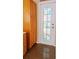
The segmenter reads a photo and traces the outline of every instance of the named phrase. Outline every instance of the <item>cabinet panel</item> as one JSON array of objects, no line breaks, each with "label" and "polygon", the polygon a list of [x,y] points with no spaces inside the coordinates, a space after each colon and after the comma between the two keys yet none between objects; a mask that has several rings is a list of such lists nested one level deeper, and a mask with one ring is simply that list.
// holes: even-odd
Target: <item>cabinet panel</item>
[{"label": "cabinet panel", "polygon": [[23,35],[23,56],[27,51],[27,43],[26,32],[24,32]]},{"label": "cabinet panel", "polygon": [[37,31],[37,21],[35,20],[37,20],[36,16],[37,18],[36,11],[37,13],[36,8],[36,3],[31,0],[23,0],[23,32],[28,32],[28,35],[29,39],[27,39],[28,43],[27,42],[28,46],[27,44],[28,48],[31,48],[32,47],[35,42],[36,44],[36,39],[37,33],[36,35]]},{"label": "cabinet panel", "polygon": [[23,0],[23,32],[28,32],[30,29],[30,0]]},{"label": "cabinet panel", "polygon": [[31,36],[30,34],[31,41],[31,45],[34,45],[32,44],[36,43],[36,37],[37,33],[36,35],[37,32],[37,28],[36,24],[37,26],[37,21],[35,20],[37,20],[36,16],[37,18],[36,11],[36,5],[32,0],[31,2],[31,6],[30,4],[31,9],[30,14],[31,12],[31,22],[30,20],[31,26],[31,31],[30,29]]}]

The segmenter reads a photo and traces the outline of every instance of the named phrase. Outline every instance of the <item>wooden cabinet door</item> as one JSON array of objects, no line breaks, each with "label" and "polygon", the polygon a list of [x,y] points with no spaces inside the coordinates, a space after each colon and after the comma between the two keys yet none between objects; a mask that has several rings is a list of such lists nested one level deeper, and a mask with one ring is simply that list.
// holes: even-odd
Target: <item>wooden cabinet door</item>
[{"label": "wooden cabinet door", "polygon": [[37,33],[36,28],[36,24],[37,26],[36,21],[36,16],[37,18],[36,13],[36,5],[32,0],[30,3],[30,8],[31,6],[30,11],[30,22],[31,26],[30,33],[30,39],[31,43],[30,41],[31,47],[35,42],[36,44],[36,31]]},{"label": "wooden cabinet door", "polygon": [[33,11],[34,15],[33,13],[34,21],[34,40],[33,40],[35,44],[37,39],[36,36],[37,38],[37,14],[36,3],[33,2]]},{"label": "wooden cabinet door", "polygon": [[23,32],[29,32],[30,28],[30,0],[23,0]]}]

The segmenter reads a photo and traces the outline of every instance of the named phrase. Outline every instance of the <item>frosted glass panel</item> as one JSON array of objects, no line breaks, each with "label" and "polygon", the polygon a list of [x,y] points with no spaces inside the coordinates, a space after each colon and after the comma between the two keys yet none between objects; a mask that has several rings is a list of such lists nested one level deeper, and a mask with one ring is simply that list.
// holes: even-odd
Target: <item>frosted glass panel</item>
[{"label": "frosted glass panel", "polygon": [[51,15],[48,14],[48,21],[51,21]]},{"label": "frosted glass panel", "polygon": [[48,35],[50,35],[50,30],[49,30],[45,33]]},{"label": "frosted glass panel", "polygon": [[50,27],[51,23],[49,21],[47,24],[47,27]]},{"label": "frosted glass panel", "polygon": [[47,32],[50,32],[50,28],[46,28]]},{"label": "frosted glass panel", "polygon": [[44,28],[46,28],[46,24],[44,24]]},{"label": "frosted glass panel", "polygon": [[48,17],[47,19],[48,15],[44,15],[44,21],[47,21]]},{"label": "frosted glass panel", "polygon": [[44,34],[43,39],[48,40],[50,40],[50,32],[51,20],[51,11],[52,13],[51,8],[47,7],[49,8],[44,8],[44,20],[43,24],[44,22],[43,28],[44,26],[44,33],[43,36]]},{"label": "frosted glass panel", "polygon": [[48,34],[46,38],[48,40],[50,40],[50,36]]},{"label": "frosted glass panel", "polygon": [[48,8],[44,8],[44,14],[48,14]]},{"label": "frosted glass panel", "polygon": [[51,15],[51,8],[48,8],[48,14]]},{"label": "frosted glass panel", "polygon": [[47,37],[46,33],[45,32],[43,37],[44,37],[45,40]]},{"label": "frosted glass panel", "polygon": [[46,28],[44,28],[44,33],[46,33]]},{"label": "frosted glass panel", "polygon": [[44,22],[44,28],[50,28],[51,23],[49,22]]}]

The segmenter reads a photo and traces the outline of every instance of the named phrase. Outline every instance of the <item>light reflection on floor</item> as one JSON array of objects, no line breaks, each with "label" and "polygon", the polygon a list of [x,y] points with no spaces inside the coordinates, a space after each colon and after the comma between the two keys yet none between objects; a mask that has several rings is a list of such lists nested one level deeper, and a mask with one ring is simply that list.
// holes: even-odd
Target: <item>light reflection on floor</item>
[{"label": "light reflection on floor", "polygon": [[44,48],[43,51],[43,59],[49,59],[49,48]]}]

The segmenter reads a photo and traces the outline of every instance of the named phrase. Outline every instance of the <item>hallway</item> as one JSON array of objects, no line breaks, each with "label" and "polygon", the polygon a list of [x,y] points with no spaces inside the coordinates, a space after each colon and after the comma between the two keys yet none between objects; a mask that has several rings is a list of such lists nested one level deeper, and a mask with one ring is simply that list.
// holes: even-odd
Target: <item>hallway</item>
[{"label": "hallway", "polygon": [[55,59],[56,42],[56,1],[54,0],[38,0],[40,1],[34,0],[23,0],[23,59]]},{"label": "hallway", "polygon": [[36,44],[27,52],[28,53],[24,55],[23,59],[55,59],[55,57],[56,51],[55,53],[56,48],[52,46],[45,45],[41,44]]}]

